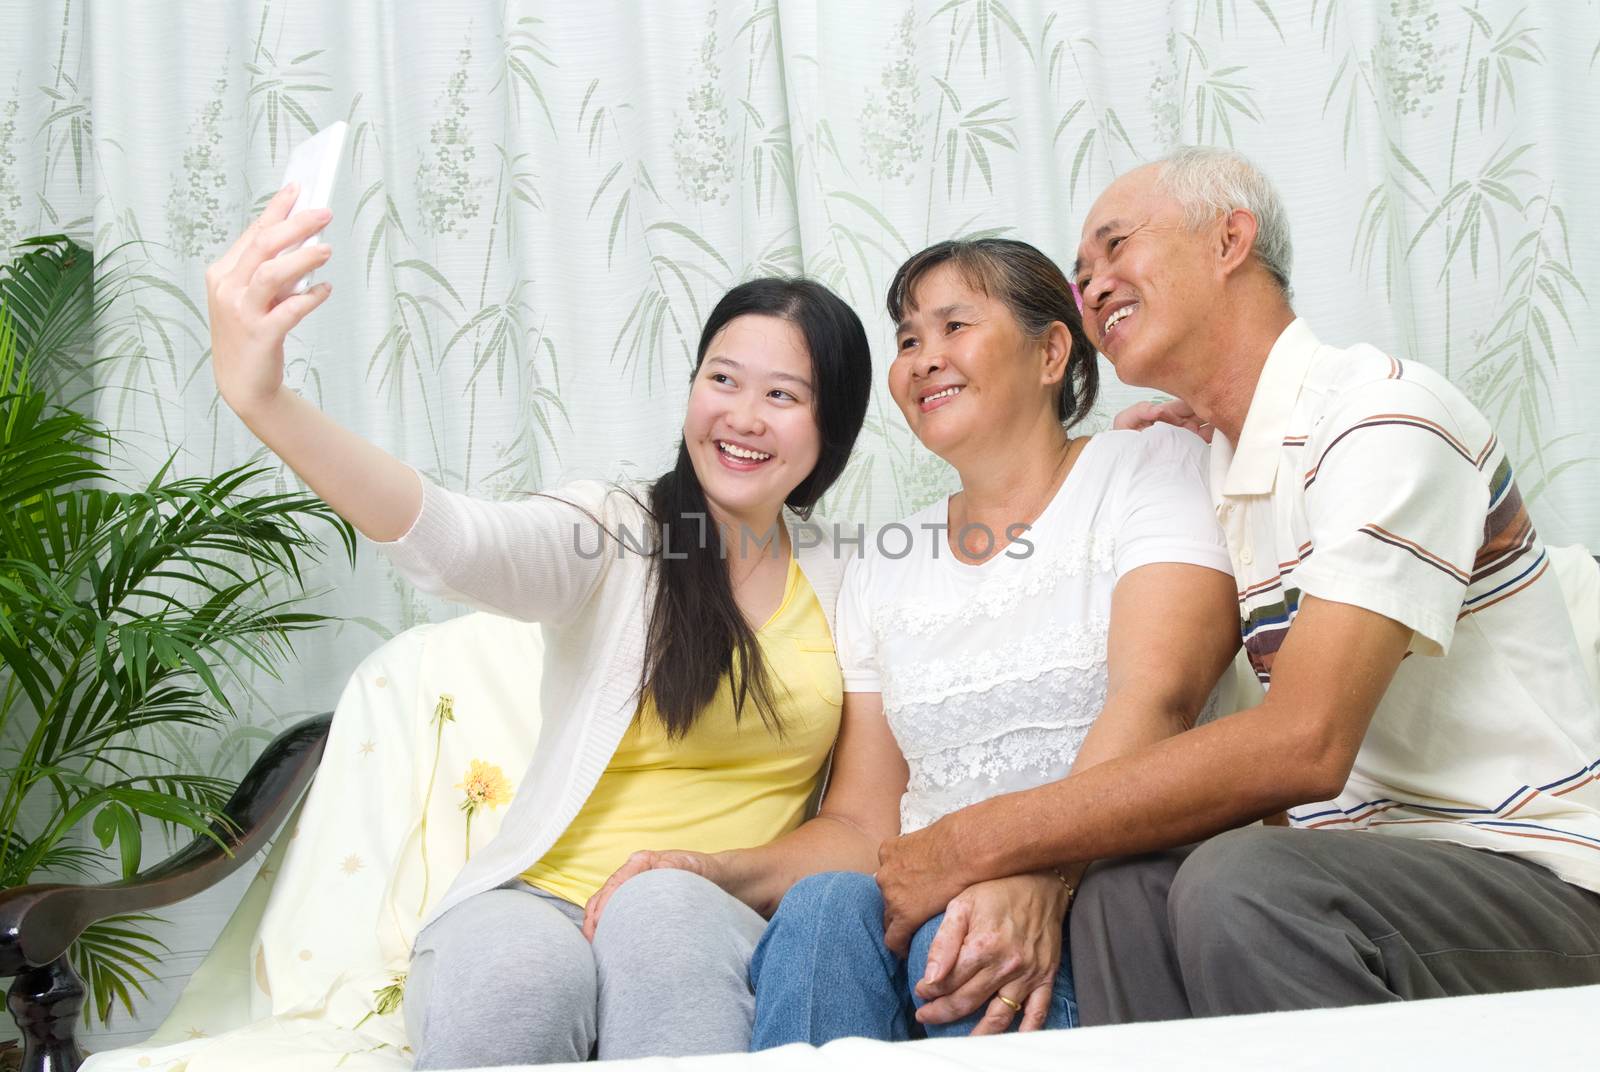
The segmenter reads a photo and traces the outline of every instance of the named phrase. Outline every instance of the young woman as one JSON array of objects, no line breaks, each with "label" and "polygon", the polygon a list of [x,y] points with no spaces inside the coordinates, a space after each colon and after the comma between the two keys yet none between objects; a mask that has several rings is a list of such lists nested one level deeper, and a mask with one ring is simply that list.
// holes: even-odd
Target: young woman
[{"label": "young woman", "polygon": [[751,903],[777,910],[750,968],[757,995],[753,1048],[854,1035],[901,1040],[915,1033],[960,1034],[1073,1025],[1076,1019],[1064,925],[1080,866],[971,886],[917,932],[906,955],[885,948],[884,904],[873,878],[881,842],[989,797],[1058,779],[1191,725],[1238,644],[1235,599],[1226,548],[1205,492],[1199,439],[1173,428],[1073,437],[1069,429],[1091,410],[1097,387],[1096,363],[1067,280],[1049,258],[1020,241],[943,242],[910,258],[892,281],[887,304],[899,336],[888,387],[914,433],[959,472],[962,490],[880,533],[847,568],[836,634],[845,690],[843,726],[819,817],[768,846],[711,856],[687,852],[643,854],[628,866],[683,867],[743,889]]},{"label": "young woman", "polygon": [[736,287],[719,302],[704,325],[676,465],[650,485],[576,484],[517,503],[486,503],[445,491],[334,422],[282,384],[283,339],[331,293],[327,283],[287,297],[290,282],[328,260],[326,244],[275,257],[328,223],[327,211],[287,216],[294,192],[285,189],[207,275],[215,377],[222,398],[259,437],[423,590],[542,624],[546,644],[540,741],[497,839],[474,855],[417,936],[403,1006],[419,1069],[652,1055],[684,1055],[746,1048],[753,1010],[746,965],[765,922],[738,894],[685,871],[659,871],[597,900],[597,890],[638,845],[668,839],[705,854],[769,841],[800,824],[840,725],[841,682],[832,639],[832,616],[843,563],[817,541],[796,539],[795,525],[841,473],[865,415],[871,378],[867,340],[857,316],[826,288],[803,280],[759,279]]}]

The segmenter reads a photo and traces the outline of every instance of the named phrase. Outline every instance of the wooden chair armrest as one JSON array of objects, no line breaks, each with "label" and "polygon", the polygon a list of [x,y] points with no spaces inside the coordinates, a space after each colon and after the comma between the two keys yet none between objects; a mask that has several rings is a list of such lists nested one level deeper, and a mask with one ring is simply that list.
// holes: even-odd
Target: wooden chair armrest
[{"label": "wooden chair armrest", "polygon": [[178,902],[214,885],[246,863],[263,848],[293,810],[315,774],[330,732],[331,713],[307,719],[276,737],[253,764],[223,809],[223,819],[210,826],[217,839],[202,835],[164,861],[126,880],[96,885],[37,884],[0,892],[0,977],[15,976],[6,1002],[23,1036],[22,1072],[75,1072],[85,1058],[74,1034],[86,991],[67,958],[68,949],[89,925],[112,916],[141,912]]},{"label": "wooden chair armrest", "polygon": [[60,957],[88,925],[111,916],[141,912],[178,902],[218,883],[261,850],[291,812],[315,774],[331,724],[331,713],[303,720],[274,739],[248,771],[223,809],[224,821],[211,824],[217,840],[202,835],[165,860],[127,880],[95,885],[53,884],[30,885],[0,892],[0,976],[14,975],[30,967],[42,966]]}]

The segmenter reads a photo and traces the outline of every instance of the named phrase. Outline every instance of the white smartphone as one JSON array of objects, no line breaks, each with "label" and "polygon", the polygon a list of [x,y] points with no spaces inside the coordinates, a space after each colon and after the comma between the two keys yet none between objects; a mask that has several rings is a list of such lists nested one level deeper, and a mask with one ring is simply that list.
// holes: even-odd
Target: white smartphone
[{"label": "white smartphone", "polygon": [[[299,184],[299,191],[289,216],[304,211],[329,207],[340,167],[348,126],[345,121],[336,121],[297,146],[290,156],[280,189],[292,182]],[[323,232],[319,231],[301,243],[283,250],[278,257],[303,247],[323,243]],[[313,273],[309,272],[291,287],[293,293],[302,293],[311,286]]]}]

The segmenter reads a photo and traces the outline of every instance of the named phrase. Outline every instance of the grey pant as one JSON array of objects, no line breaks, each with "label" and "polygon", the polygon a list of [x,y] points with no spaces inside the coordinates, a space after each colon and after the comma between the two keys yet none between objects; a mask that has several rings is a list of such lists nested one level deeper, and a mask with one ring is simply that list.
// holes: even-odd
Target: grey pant
[{"label": "grey pant", "polygon": [[1368,833],[1250,826],[1215,837],[1195,847],[1098,863],[1087,871],[1071,914],[1070,948],[1082,1023],[1097,1024],[1350,1005],[1398,1000],[1600,983],[1600,896],[1564,882],[1540,866],[1482,849]]},{"label": "grey pant", "polygon": [[404,996],[404,1016],[418,1070],[586,1060],[597,1049],[600,1059],[694,1055],[747,1050],[754,1012],[747,965],[766,923],[757,913],[705,879],[684,871],[662,869],[642,873],[621,886],[608,903],[591,945],[581,934],[581,907],[518,882],[471,897],[430,924],[417,938]]}]

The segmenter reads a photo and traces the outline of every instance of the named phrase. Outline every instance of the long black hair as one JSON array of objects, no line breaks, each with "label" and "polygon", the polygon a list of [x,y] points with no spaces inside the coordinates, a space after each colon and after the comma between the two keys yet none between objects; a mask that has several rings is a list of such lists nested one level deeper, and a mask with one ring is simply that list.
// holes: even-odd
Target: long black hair
[{"label": "long black hair", "polygon": [[[655,555],[655,595],[648,628],[641,692],[651,697],[670,739],[681,739],[715,695],[724,674],[730,677],[736,720],[751,699],[768,729],[781,735],[783,729],[755,632],[737,606],[725,561],[720,526],[707,524],[708,504],[685,443],[681,440],[675,466],[651,485],[648,505],[672,555]],[[695,376],[718,332],[739,316],[754,315],[777,317],[794,324],[803,335],[811,361],[815,420],[820,434],[820,454],[813,469],[786,498],[786,505],[805,517],[843,472],[867,411],[872,375],[869,344],[860,319],[846,303],[821,284],[803,279],[764,277],[735,286],[718,302],[704,325],[697,350]]]}]

